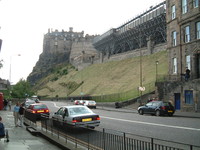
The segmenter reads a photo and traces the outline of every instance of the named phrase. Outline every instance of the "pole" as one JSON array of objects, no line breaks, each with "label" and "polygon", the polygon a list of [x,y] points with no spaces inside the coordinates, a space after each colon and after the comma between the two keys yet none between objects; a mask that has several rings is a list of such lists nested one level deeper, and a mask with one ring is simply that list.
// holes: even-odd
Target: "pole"
[{"label": "pole", "polygon": [[[142,48],[141,44],[142,40],[141,42],[141,29],[139,29],[139,42],[140,56],[140,87],[144,86],[142,84],[143,71],[142,73],[142,53],[141,46]],[[140,105],[142,105],[142,90],[140,90]]]}]

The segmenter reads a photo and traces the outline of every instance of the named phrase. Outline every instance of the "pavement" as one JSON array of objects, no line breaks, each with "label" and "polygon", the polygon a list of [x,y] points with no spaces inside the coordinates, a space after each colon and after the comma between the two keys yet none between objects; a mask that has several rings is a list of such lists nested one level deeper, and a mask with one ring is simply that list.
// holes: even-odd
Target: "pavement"
[{"label": "pavement", "polygon": [[3,110],[0,110],[0,115],[2,118],[5,128],[8,129],[9,137],[9,142],[4,141],[4,139],[1,139],[0,142],[0,150],[60,150],[61,148],[51,143],[47,140],[46,139],[39,136],[35,136],[30,133],[30,132],[26,130],[26,126],[19,127],[15,127],[14,121],[13,112],[8,110],[7,111]]},{"label": "pavement", "polygon": [[[26,126],[19,127],[15,127],[14,123],[14,119],[12,111],[6,110],[0,110],[0,116],[2,117],[4,125],[5,125],[6,129],[8,129],[9,135],[10,137],[9,142],[5,142],[4,139],[1,139],[0,142],[0,150],[48,150],[57,150],[64,149],[62,148],[57,146],[51,141],[46,138],[43,137],[45,136],[35,136],[30,133],[27,129]],[[118,108],[110,107],[100,106],[96,108],[98,109],[102,109],[108,111],[116,111],[126,113],[137,113],[137,110],[132,108]],[[186,112],[176,111],[174,115],[176,117],[195,118],[199,118],[200,120],[200,113],[194,112]],[[73,148],[68,148],[70,149],[72,149]],[[63,148],[65,149],[67,149],[67,148]],[[50,138],[52,137],[47,137]]]}]

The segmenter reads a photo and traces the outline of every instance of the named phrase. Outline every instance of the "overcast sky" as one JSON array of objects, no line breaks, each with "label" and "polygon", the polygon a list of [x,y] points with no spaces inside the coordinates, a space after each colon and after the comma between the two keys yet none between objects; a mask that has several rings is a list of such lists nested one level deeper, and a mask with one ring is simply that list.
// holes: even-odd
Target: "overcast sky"
[{"label": "overcast sky", "polygon": [[[84,31],[85,34],[95,35],[96,34],[101,34],[112,28],[115,28],[119,26],[138,15],[146,11],[150,6],[154,6],[164,0],[0,0],[0,38],[3,42],[0,54],[0,60],[3,59],[3,67],[0,71],[0,78],[8,79],[11,74],[11,82],[14,83],[18,82],[21,78],[26,79],[28,75],[32,72],[32,70],[39,58],[39,56],[42,52],[43,42],[43,35],[47,33],[49,28],[68,31],[71,26],[75,32],[79,32]],[[18,56],[19,53],[22,56]]]}]

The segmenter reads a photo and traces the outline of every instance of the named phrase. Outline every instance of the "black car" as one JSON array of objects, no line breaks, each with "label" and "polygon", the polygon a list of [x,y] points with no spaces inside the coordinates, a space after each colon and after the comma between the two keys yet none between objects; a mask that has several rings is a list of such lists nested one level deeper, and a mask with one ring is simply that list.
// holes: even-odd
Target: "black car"
[{"label": "black car", "polygon": [[150,114],[158,116],[163,115],[173,116],[173,115],[175,111],[174,107],[170,102],[156,101],[152,101],[143,106],[138,107],[138,113],[141,115],[146,114]]}]

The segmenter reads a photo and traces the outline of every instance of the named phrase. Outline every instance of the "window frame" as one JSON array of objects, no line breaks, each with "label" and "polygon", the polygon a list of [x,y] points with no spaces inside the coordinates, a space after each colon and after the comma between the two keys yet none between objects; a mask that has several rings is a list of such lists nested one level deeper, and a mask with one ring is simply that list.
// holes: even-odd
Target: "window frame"
[{"label": "window frame", "polygon": [[200,39],[200,21],[196,23],[196,39]]},{"label": "window frame", "polygon": [[174,31],[172,33],[172,46],[176,46],[177,44],[177,33],[178,32]]},{"label": "window frame", "polygon": [[186,0],[182,0],[182,14],[186,14],[188,11],[188,1]]},{"label": "window frame", "polygon": [[190,34],[190,26],[186,26],[184,29],[184,36],[185,40],[184,38],[185,43],[187,43],[191,41]]},{"label": "window frame", "polygon": [[191,90],[185,90],[184,92],[185,100],[185,104],[191,104],[189,105],[194,104],[193,95],[193,91]]},{"label": "window frame", "polygon": [[173,74],[177,74],[177,68],[178,70],[177,65],[177,58],[175,57],[173,58],[172,59],[172,66],[173,64],[172,68],[173,70],[172,69]]},{"label": "window frame", "polygon": [[186,66],[190,71],[191,69],[191,56],[190,55],[186,55],[186,59],[185,57],[186,62]]},{"label": "window frame", "polygon": [[171,8],[172,14],[171,18],[172,16],[172,20],[176,18],[176,8],[174,4]]},{"label": "window frame", "polygon": [[199,6],[199,0],[193,0],[193,8],[198,8]]}]

